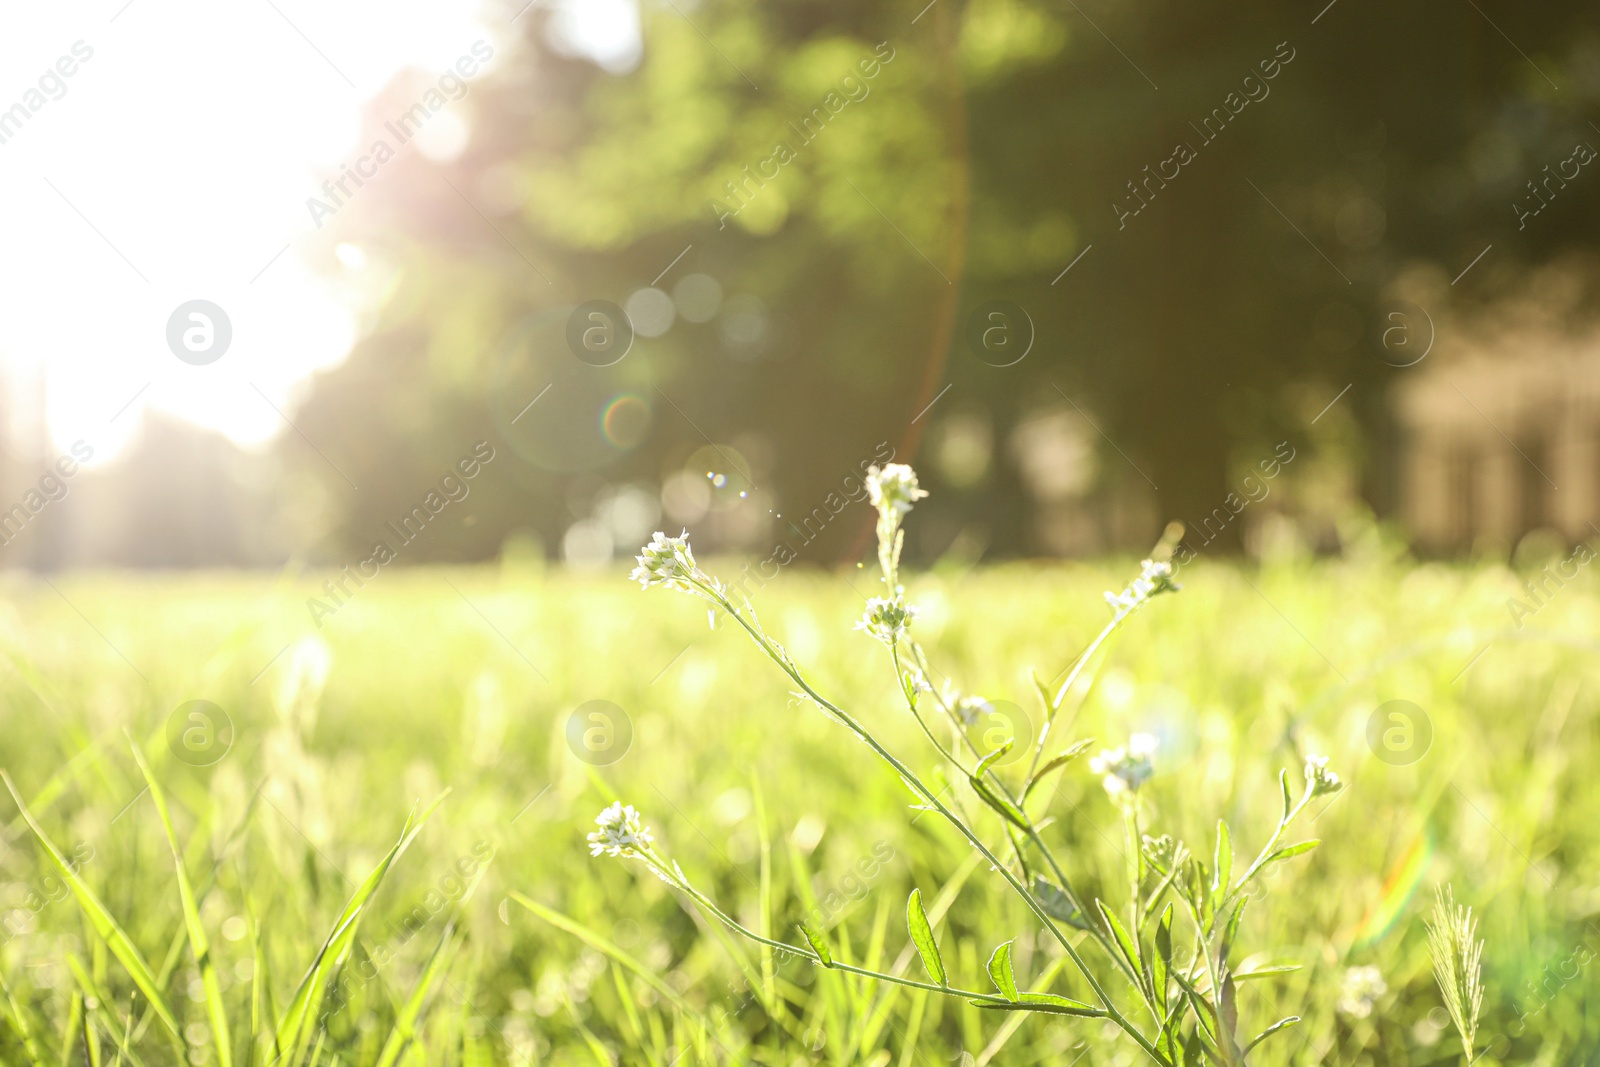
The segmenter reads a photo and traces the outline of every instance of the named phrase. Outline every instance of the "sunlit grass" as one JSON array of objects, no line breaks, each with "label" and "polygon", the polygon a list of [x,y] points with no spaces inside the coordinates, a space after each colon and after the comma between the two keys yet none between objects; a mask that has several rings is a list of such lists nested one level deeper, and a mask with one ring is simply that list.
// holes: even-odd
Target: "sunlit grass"
[{"label": "sunlit grass", "polygon": [[[624,1062],[947,1063],[961,1051],[1006,1064],[1072,1060],[1082,1039],[1128,1063],[1137,1049],[1101,1033],[1102,1020],[1012,1019],[914,994],[881,1001],[836,975],[761,955],[699,922],[657,879],[589,858],[583,841],[595,812],[615,798],[640,807],[695,881],[748,926],[819,919],[838,959],[894,961],[913,951],[902,934],[907,893],[921,885],[953,982],[979,988],[996,931],[1008,931],[1018,973],[1041,974],[1058,954],[953,834],[911,811],[912,796],[859,745],[794,697],[746,642],[672,598],[641,595],[619,572],[589,579],[513,568],[385,572],[316,630],[304,606],[323,578],[58,576],[48,585],[12,578],[0,627],[0,758],[43,831],[146,962],[179,1027],[170,1035],[9,799],[2,802],[0,962],[13,999],[0,1016],[0,1058],[82,1062],[86,1043],[109,1064],[123,1043],[146,1064],[219,1059],[214,1035],[227,1030],[235,1063],[271,1061],[273,1035],[361,882],[384,862],[412,811],[452,791],[381,881],[320,1004],[326,1025],[294,1036],[307,1055],[349,1063]],[[1307,831],[1325,843],[1268,883],[1271,905],[1247,913],[1248,943],[1304,968],[1276,984],[1246,983],[1239,1012],[1260,1026],[1292,1013],[1306,1021],[1252,1055],[1252,1062],[1440,1063],[1461,1052],[1431,975],[1423,917],[1435,884],[1448,880],[1482,920],[1484,1002],[1477,1062],[1562,1062],[1600,1043],[1590,958],[1600,949],[1595,596],[1587,581],[1569,585],[1516,631],[1505,603],[1519,585],[1506,570],[1388,563],[1376,555],[1361,562],[1240,569],[1204,561],[1183,570],[1184,592],[1151,605],[1114,641],[1069,735],[1119,744],[1139,730],[1163,737],[1147,797],[1172,833],[1207,843],[1222,812],[1242,852],[1257,848],[1276,822],[1276,771],[1309,747],[1326,753],[1350,783]],[[919,637],[963,689],[1038,711],[1029,671],[1055,677],[1107,619],[1101,591],[1122,586],[1129,561],[914,575]],[[833,698],[919,769],[936,763],[882,667],[882,646],[852,631],[868,582],[789,571],[757,594],[763,621]],[[1082,766],[1068,770],[1051,808],[1062,850],[1091,891],[1122,879],[1118,813]],[[215,702],[233,719],[234,744],[213,767],[181,763],[166,742],[170,712],[196,698]],[[1430,751],[1410,766],[1378,761],[1366,742],[1372,710],[1395,698],[1421,706],[1433,727]],[[599,698],[626,709],[633,738],[625,755],[603,767],[576,759],[565,729],[576,706]],[[198,966],[166,829],[123,732],[130,731],[162,787],[214,970],[215,998]],[[1347,968],[1376,965],[1386,987],[1364,1015],[1338,1008]],[[514,891],[561,923],[513,902]]]}]

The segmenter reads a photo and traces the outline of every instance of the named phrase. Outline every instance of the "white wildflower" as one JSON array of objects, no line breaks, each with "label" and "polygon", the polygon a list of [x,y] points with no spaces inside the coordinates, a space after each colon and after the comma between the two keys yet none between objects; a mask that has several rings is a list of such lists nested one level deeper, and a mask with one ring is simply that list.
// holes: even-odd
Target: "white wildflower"
[{"label": "white wildflower", "polygon": [[868,600],[862,619],[856,623],[855,629],[865,631],[892,648],[908,630],[918,610],[915,606],[908,605],[898,596],[893,598],[875,597]]},{"label": "white wildflower", "polygon": [[689,579],[702,577],[692,553],[686,529],[679,537],[669,537],[657,530],[650,542],[642,547],[640,556],[635,557],[638,564],[629,577],[640,581],[643,588],[659,585],[690,592],[697,592]]},{"label": "white wildflower", "polygon": [[1180,587],[1173,579],[1174,569],[1169,561],[1142,560],[1140,574],[1119,594],[1106,591],[1105,597],[1109,605],[1119,613],[1125,613],[1133,610],[1151,598],[1163,592],[1177,591]]},{"label": "white wildflower", "polygon": [[1304,770],[1307,788],[1311,790],[1313,797],[1336,793],[1342,789],[1344,784],[1338,774],[1328,769],[1328,757],[1308,753]]},{"label": "white wildflower", "polygon": [[643,825],[640,814],[630,805],[615,802],[600,813],[596,820],[599,829],[587,835],[592,856],[609,855],[615,857],[634,856],[651,847],[653,840],[652,832]]},{"label": "white wildflower", "polygon": [[1091,758],[1089,766],[1092,773],[1102,776],[1102,784],[1110,796],[1119,799],[1138,790],[1153,774],[1153,757],[1160,740],[1152,734],[1138,733],[1131,736],[1127,746],[1104,750]]},{"label": "white wildflower", "polygon": [[1387,992],[1388,988],[1378,967],[1368,965],[1348,968],[1342,978],[1340,996],[1336,1006],[1339,1012],[1356,1019],[1364,1019],[1370,1016],[1377,999]]},{"label": "white wildflower", "polygon": [[883,514],[893,513],[897,519],[909,511],[915,501],[926,497],[929,493],[919,488],[915,472],[909,465],[891,463],[880,469],[875,466],[869,468],[866,477],[866,487],[873,505]]},{"label": "white wildflower", "polygon": [[955,705],[955,709],[964,726],[970,726],[979,720],[980,716],[988,715],[994,712],[993,705],[982,697],[976,696],[963,696]]},{"label": "white wildflower", "polygon": [[910,698],[914,699],[919,693],[930,693],[934,690],[927,680],[925,675],[919,668],[911,667],[903,671],[902,676],[903,687]]}]

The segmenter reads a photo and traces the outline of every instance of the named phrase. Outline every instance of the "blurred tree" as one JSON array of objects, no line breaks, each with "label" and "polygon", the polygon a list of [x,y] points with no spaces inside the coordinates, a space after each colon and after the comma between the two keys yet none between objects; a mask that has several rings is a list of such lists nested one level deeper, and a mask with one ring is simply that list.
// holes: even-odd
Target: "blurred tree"
[{"label": "blurred tree", "polygon": [[[697,536],[758,548],[783,539],[820,562],[860,551],[865,509],[847,510],[811,543],[799,527],[885,440],[911,460],[932,428],[928,533],[912,549],[931,558],[968,531],[967,548],[1006,556],[1062,547],[1043,527],[1076,516],[1083,547],[1148,544],[1168,516],[1199,525],[1278,440],[1304,441],[1318,409],[1338,395],[1378,442],[1392,375],[1380,343],[1395,280],[1420,262],[1448,281],[1490,244],[1494,248],[1446,297],[1485,298],[1517,270],[1594,239],[1599,198],[1576,188],[1530,223],[1511,206],[1580,140],[1600,141],[1584,114],[1600,97],[1600,40],[1586,6],[1562,0],[1531,14],[1503,3],[1382,6],[1368,0],[1250,5],[982,0],[863,4],[813,0],[708,0],[694,5],[643,0],[638,66],[614,73],[559,46],[559,8],[505,9],[513,33],[452,109],[472,130],[460,154],[407,147],[328,226],[329,243],[359,244],[380,297],[373,327],[346,364],[320,377],[298,420],[359,471],[355,493],[314,456],[295,454],[336,503],[332,547],[359,548],[479,438],[504,448],[464,526],[418,550],[418,558],[482,556],[514,528],[530,529],[553,551],[576,522],[595,518],[620,484],[663,485],[693,459],[708,485],[668,487],[669,521],[713,509]],[[598,298],[629,306],[638,335],[620,363],[591,367],[568,350],[567,317],[575,305]],[[998,299],[1024,308],[1037,340],[1012,367],[970,343],[981,306]],[[1064,446],[1024,462],[1021,422],[1062,410],[1092,446],[1091,463]],[[438,80],[421,73],[374,108],[370,141]],[[1039,478],[1064,462],[1083,465],[1054,503]],[[1382,454],[1368,453],[1368,496],[1382,506]]]}]

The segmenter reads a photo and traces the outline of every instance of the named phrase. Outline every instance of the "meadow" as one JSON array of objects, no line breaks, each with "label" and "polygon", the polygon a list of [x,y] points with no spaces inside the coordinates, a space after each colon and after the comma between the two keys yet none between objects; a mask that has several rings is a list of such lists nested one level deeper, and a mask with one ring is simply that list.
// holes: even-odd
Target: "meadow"
[{"label": "meadow", "polygon": [[[666,1064],[1134,1064],[1143,1053],[1103,1020],[981,1010],[963,1000],[863,982],[739,940],[637,863],[591,857],[584,837],[614,799],[638,807],[661,849],[732,917],[784,940],[807,917],[843,960],[921,977],[904,925],[908,892],[921,889],[954,985],[989,989],[983,961],[1009,937],[1018,978],[1083,996],[1033,914],[861,744],[803,699],[739,631],[684,597],[631,584],[621,568],[587,576],[512,561],[493,568],[390,569],[314,628],[304,607],[325,574],[8,577],[0,617],[0,758],[40,831],[0,796],[1,1062],[21,1063]],[[1249,1062],[1414,1065],[1462,1062],[1429,967],[1423,917],[1439,884],[1476,909],[1486,944],[1479,1063],[1587,1064],[1600,1053],[1594,954],[1600,950],[1600,703],[1595,682],[1600,597],[1586,573],[1515,624],[1506,606],[1522,579],[1502,565],[1419,563],[1371,532],[1338,561],[1289,556],[1250,566],[1202,558],[1182,569],[1183,590],[1141,610],[1080,678],[1056,731],[1109,748],[1145,732],[1161,741],[1142,799],[1147,832],[1172,834],[1208,854],[1217,817],[1226,817],[1241,853],[1253,856],[1277,820],[1279,769],[1296,781],[1307,752],[1325,754],[1347,787],[1311,806],[1297,833],[1323,842],[1264,882],[1242,923],[1242,953],[1300,968],[1242,986],[1237,1010],[1254,1030],[1290,1013],[1303,1020],[1253,1053]],[[919,638],[954,685],[1022,711],[975,717],[974,731],[1039,728],[1032,674],[1056,680],[1109,617],[1102,592],[1124,587],[1136,560],[920,571],[906,578]],[[934,773],[935,753],[907,714],[885,648],[852,628],[872,587],[866,573],[790,570],[756,594],[762,620],[824,691],[918,770]],[[1123,882],[1120,814],[1082,760],[1052,783],[1047,834],[1090,894]],[[170,1027],[125,963],[131,950],[172,1017]],[[1415,707],[1398,742],[1375,710]],[[230,728],[177,710],[200,699],[225,712]],[[193,922],[210,947],[202,968],[190,948]],[[165,801],[166,821],[133,750],[138,749]],[[283,1048],[281,1020],[299,1010],[302,1024]],[[44,851],[41,833],[60,851],[70,877]],[[737,561],[704,565],[731,577]]]}]

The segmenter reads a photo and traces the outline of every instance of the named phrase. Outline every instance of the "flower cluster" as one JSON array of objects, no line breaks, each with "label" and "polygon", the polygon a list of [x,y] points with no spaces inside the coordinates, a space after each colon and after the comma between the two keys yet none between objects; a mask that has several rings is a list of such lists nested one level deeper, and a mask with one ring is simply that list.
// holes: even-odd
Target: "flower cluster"
[{"label": "flower cluster", "polygon": [[1108,591],[1104,594],[1109,605],[1120,614],[1130,612],[1160,593],[1176,591],[1181,588],[1173,579],[1174,570],[1170,562],[1147,559],[1142,561],[1140,574],[1119,595]]},{"label": "flower cluster", "polygon": [[1089,766],[1092,773],[1103,776],[1102,783],[1108,794],[1119,799],[1138,790],[1153,774],[1153,755],[1160,741],[1154,735],[1138,733],[1131,736],[1126,746],[1105,750],[1091,758]]},{"label": "flower cluster", "polygon": [[893,598],[875,597],[868,600],[862,619],[856,624],[855,629],[864,631],[893,648],[909,628],[918,610],[915,606],[907,605],[902,598],[897,596]]},{"label": "flower cluster", "polygon": [[1337,1009],[1341,1013],[1356,1019],[1364,1019],[1370,1016],[1377,999],[1387,992],[1387,986],[1378,968],[1369,965],[1348,968],[1343,975]]},{"label": "flower cluster", "polygon": [[964,726],[970,726],[977,722],[981,716],[992,714],[994,710],[993,705],[988,701],[980,696],[968,695],[960,698],[955,705],[955,709]]},{"label": "flower cluster", "polygon": [[1141,850],[1146,862],[1158,871],[1164,874],[1173,870],[1176,863],[1185,853],[1184,846],[1169,835],[1164,834],[1156,837],[1143,834]]},{"label": "flower cluster", "polygon": [[643,825],[640,814],[630,805],[624,805],[619,801],[612,804],[601,812],[595,821],[599,829],[587,835],[592,856],[609,855],[615,857],[637,856],[653,844],[653,836],[650,830]]},{"label": "flower cluster", "polygon": [[916,474],[909,465],[891,463],[880,469],[875,466],[869,468],[866,477],[866,487],[872,504],[883,514],[893,513],[897,520],[907,513],[915,501],[928,496],[928,492],[919,488]]},{"label": "flower cluster", "polygon": [[1313,754],[1307,756],[1304,772],[1307,786],[1313,797],[1338,793],[1345,785],[1338,774],[1328,769],[1328,757]]},{"label": "flower cluster", "polygon": [[639,580],[643,589],[658,585],[693,593],[697,591],[691,580],[704,580],[692,553],[686,529],[679,537],[668,537],[658,530],[650,542],[642,547],[641,554],[636,557],[638,566],[631,572],[630,579]]}]

